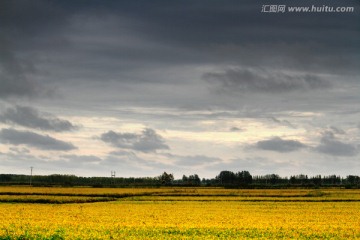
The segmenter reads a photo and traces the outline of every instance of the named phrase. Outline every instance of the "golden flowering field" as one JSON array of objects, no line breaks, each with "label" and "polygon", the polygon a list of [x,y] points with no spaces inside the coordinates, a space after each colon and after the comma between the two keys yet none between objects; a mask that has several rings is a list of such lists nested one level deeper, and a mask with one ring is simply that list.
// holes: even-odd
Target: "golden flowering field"
[{"label": "golden flowering field", "polygon": [[[80,189],[75,190],[58,188],[50,190],[43,189],[54,195],[58,192],[70,194],[110,194],[138,193],[138,196],[131,196],[107,202],[64,204],[8,203],[0,203],[0,239],[251,239],[360,239],[360,190],[329,189],[331,190],[251,190],[170,188],[152,189]],[[21,188],[21,193],[41,193],[42,188],[28,188],[27,191]],[[9,193],[9,189],[0,188],[0,193]],[[151,193],[155,195],[144,196],[140,193]],[[303,198],[312,199],[315,201],[302,201]],[[251,201],[242,201],[249,196]],[[18,193],[14,187],[12,193]],[[63,195],[54,197],[67,197]]]}]

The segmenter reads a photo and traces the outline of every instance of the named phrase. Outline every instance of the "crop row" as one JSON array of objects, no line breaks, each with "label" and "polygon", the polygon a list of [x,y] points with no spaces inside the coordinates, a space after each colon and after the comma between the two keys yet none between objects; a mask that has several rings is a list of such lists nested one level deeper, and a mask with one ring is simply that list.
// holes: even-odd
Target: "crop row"
[{"label": "crop row", "polygon": [[184,202],[128,201],[118,201],[87,204],[48,205],[34,204],[0,204],[1,221],[0,226],[0,239],[125,239],[226,239],[241,238],[274,239],[284,238],[301,239],[353,239],[360,238],[360,230],[358,226],[360,219],[360,204],[356,202],[205,202],[188,201]]}]

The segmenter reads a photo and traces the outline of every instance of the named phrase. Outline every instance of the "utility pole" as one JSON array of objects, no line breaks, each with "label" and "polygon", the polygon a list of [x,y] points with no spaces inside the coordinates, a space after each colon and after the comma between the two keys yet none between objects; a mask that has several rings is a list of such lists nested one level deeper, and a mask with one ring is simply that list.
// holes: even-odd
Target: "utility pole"
[{"label": "utility pole", "polygon": [[31,169],[30,182],[30,186],[32,186],[32,177],[33,167],[31,165],[30,169]]},{"label": "utility pole", "polygon": [[115,171],[111,171],[111,176],[112,182],[111,180],[112,184],[115,184],[115,178],[116,172]]}]

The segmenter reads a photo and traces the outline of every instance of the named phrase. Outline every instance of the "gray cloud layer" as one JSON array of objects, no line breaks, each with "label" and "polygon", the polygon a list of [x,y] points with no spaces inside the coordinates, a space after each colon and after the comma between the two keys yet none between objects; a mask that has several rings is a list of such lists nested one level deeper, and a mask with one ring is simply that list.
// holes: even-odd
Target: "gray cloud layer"
[{"label": "gray cloud layer", "polygon": [[[226,70],[222,73],[210,72],[204,75],[206,79],[211,79],[224,88],[234,87],[238,90],[266,91],[275,92],[303,90],[328,87],[329,83],[316,74],[300,74],[295,76],[282,73],[258,74],[246,68],[275,68],[324,73],[358,74],[358,64],[359,56],[357,49],[360,38],[357,13],[335,14],[298,14],[261,14],[262,3],[251,1],[240,1],[228,0],[224,2],[209,1],[205,4],[200,0],[184,1],[180,4],[166,1],[109,1],[101,4],[97,1],[78,2],[68,1],[50,1],[35,0],[31,2],[20,1],[0,1],[1,15],[0,27],[2,31],[0,38],[1,91],[0,97],[29,95],[35,96],[44,85],[44,76],[48,76],[45,82],[60,81],[113,81],[131,83],[168,82],[170,78],[157,75],[151,76],[151,70],[177,66],[217,64],[246,67],[244,69]],[[330,0],[326,1],[320,0],[316,4],[338,5],[338,1]],[[350,0],[345,3],[350,6],[359,6],[359,2]],[[314,3],[305,0],[304,5]]]},{"label": "gray cloud layer", "polygon": [[219,73],[208,73],[203,75],[203,78],[211,83],[215,84],[219,91],[232,92],[253,92],[278,93],[296,91],[306,91],[316,89],[330,88],[330,83],[315,75],[308,74],[302,75],[292,75],[279,72],[277,73],[273,73],[259,70],[237,69],[227,69],[226,71]]},{"label": "gray cloud layer", "polygon": [[[359,150],[357,146],[353,144],[347,143],[342,142],[338,140],[332,132],[324,132],[323,137],[322,136],[320,145],[319,145],[314,149],[318,152],[334,156],[346,157],[355,156],[359,153]],[[339,132],[338,128],[336,131]]]},{"label": "gray cloud layer", "polygon": [[50,131],[60,132],[65,131],[69,131],[77,129],[71,122],[57,118],[49,114],[43,114],[38,111],[34,108],[21,106],[16,106],[15,108],[11,108],[5,109],[7,110],[0,114],[0,122],[7,123],[14,123],[25,127],[43,130]]},{"label": "gray cloud layer", "polygon": [[[333,131],[326,131],[324,132],[319,145],[310,150],[328,155],[343,157],[347,157],[356,156],[359,152],[359,147],[353,144],[349,143],[345,143],[337,139],[334,133],[340,134],[344,134],[344,132],[336,128],[332,127],[330,128]],[[275,137],[267,140],[258,141],[254,146],[259,149],[284,153],[296,151],[310,147],[298,141],[294,140],[285,140],[279,137]]]},{"label": "gray cloud layer", "polygon": [[146,128],[140,134],[132,133],[117,133],[113,131],[110,131],[106,133],[103,133],[100,137],[101,140],[114,146],[120,148],[127,149],[131,149],[142,152],[154,152],[161,149],[169,149],[169,146],[165,144],[164,139],[159,135],[152,129]]},{"label": "gray cloud layer", "polygon": [[274,117],[270,117],[269,119],[276,123],[278,123],[280,125],[286,126],[292,128],[296,129],[295,128],[297,127],[293,125],[293,124],[286,120],[281,120]]},{"label": "gray cloud layer", "polygon": [[31,81],[26,77],[25,73],[24,66],[21,65],[13,54],[5,49],[4,45],[0,38],[0,45],[3,47],[0,47],[0,86],[1,84],[0,93],[0,98],[7,98],[11,96],[34,96],[38,91],[38,87],[36,83]]},{"label": "gray cloud layer", "polygon": [[273,138],[268,140],[258,141],[255,146],[259,149],[273,151],[279,152],[283,153],[296,151],[306,147],[306,145],[305,145],[299,141],[291,140],[284,140],[279,137],[275,137]]},{"label": "gray cloud layer", "polygon": [[69,151],[77,148],[71,143],[65,142],[51,137],[47,135],[41,135],[33,132],[25,131],[20,131],[13,129],[2,129],[0,132],[0,138],[2,142],[14,145],[25,145],[43,150]]},{"label": "gray cloud layer", "polygon": [[[66,116],[75,115],[85,125],[83,131],[67,133],[80,141],[81,146],[87,145],[84,136],[99,136],[102,141],[121,150],[136,152],[123,157],[111,155],[108,160],[108,167],[119,160],[119,168],[128,170],[133,160],[138,165],[153,168],[147,162],[140,159],[144,154],[156,158],[158,150],[169,149],[168,143],[151,128],[140,133],[107,131],[116,128],[116,124],[91,127],[85,117],[95,117],[107,119],[119,119],[123,123],[137,123],[163,130],[193,132],[205,136],[210,131],[225,127],[230,131],[244,131],[255,141],[259,141],[251,151],[243,153],[241,148],[229,151],[228,139],[222,144],[220,138],[216,143],[216,148],[197,147],[200,142],[191,137],[172,139],[170,150],[187,157],[174,157],[164,161],[175,167],[195,162],[216,164],[216,157],[232,158],[231,154],[245,158],[244,154],[266,154],[258,149],[292,153],[292,158],[301,160],[294,167],[301,165],[302,155],[321,153],[324,159],[331,160],[335,156],[355,155],[359,140],[356,130],[349,128],[348,122],[358,123],[360,64],[359,44],[360,40],[359,17],[360,4],[358,0],[307,0],[299,2],[284,0],[274,3],[289,6],[355,6],[355,13],[261,13],[262,4],[268,3],[249,0],[193,0],[173,1],[164,0],[80,1],[58,0],[2,0],[0,6],[0,101],[38,106],[34,108],[13,107],[0,114],[1,121],[10,126],[15,125],[38,130],[59,132],[74,130],[74,125],[68,121],[37,111],[43,107],[63,111]],[[302,142],[287,140],[293,137],[308,142],[316,141],[318,127],[337,125],[336,134],[349,134],[348,142],[339,138],[324,137],[316,148],[306,148],[313,151],[296,151],[306,147]],[[275,124],[290,127],[298,130],[279,128],[278,134],[284,139],[258,139],[257,131],[273,129]],[[51,137],[29,132],[18,132],[25,137],[32,136],[33,143],[26,142],[27,146],[39,145],[39,139],[52,141]],[[253,118],[254,122],[262,121],[259,129],[253,130],[252,125],[242,125],[241,118]],[[270,157],[259,168],[275,170],[276,161]],[[352,163],[333,168],[356,169],[356,157],[346,159]],[[74,155],[74,159],[62,157],[62,163],[79,160]],[[96,150],[79,149],[87,154],[98,154]],[[347,120],[344,116],[334,118],[334,112],[345,112]],[[308,131],[309,135],[293,136],[302,131]],[[24,142],[18,136],[14,143]],[[319,159],[316,163],[321,170],[322,163]],[[31,152],[21,160],[30,159]],[[223,170],[220,162],[216,169]],[[52,94],[51,89],[57,89],[56,94]],[[7,146],[3,146],[0,151],[4,152]],[[262,120],[270,118],[272,122]],[[24,103],[29,98],[33,101]],[[184,148],[185,153],[178,152]],[[139,172],[135,166],[134,172]]]}]

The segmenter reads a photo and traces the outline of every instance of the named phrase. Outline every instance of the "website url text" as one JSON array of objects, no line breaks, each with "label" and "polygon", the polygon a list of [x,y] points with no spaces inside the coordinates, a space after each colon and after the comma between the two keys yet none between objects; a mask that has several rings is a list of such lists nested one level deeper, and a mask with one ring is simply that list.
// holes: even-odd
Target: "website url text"
[{"label": "website url text", "polygon": [[302,13],[349,13],[354,12],[354,7],[349,6],[345,7],[336,7],[324,5],[320,6],[311,5],[313,6],[309,7],[311,6],[296,6],[276,5],[262,5],[261,12],[266,13],[283,13],[287,12]]}]

